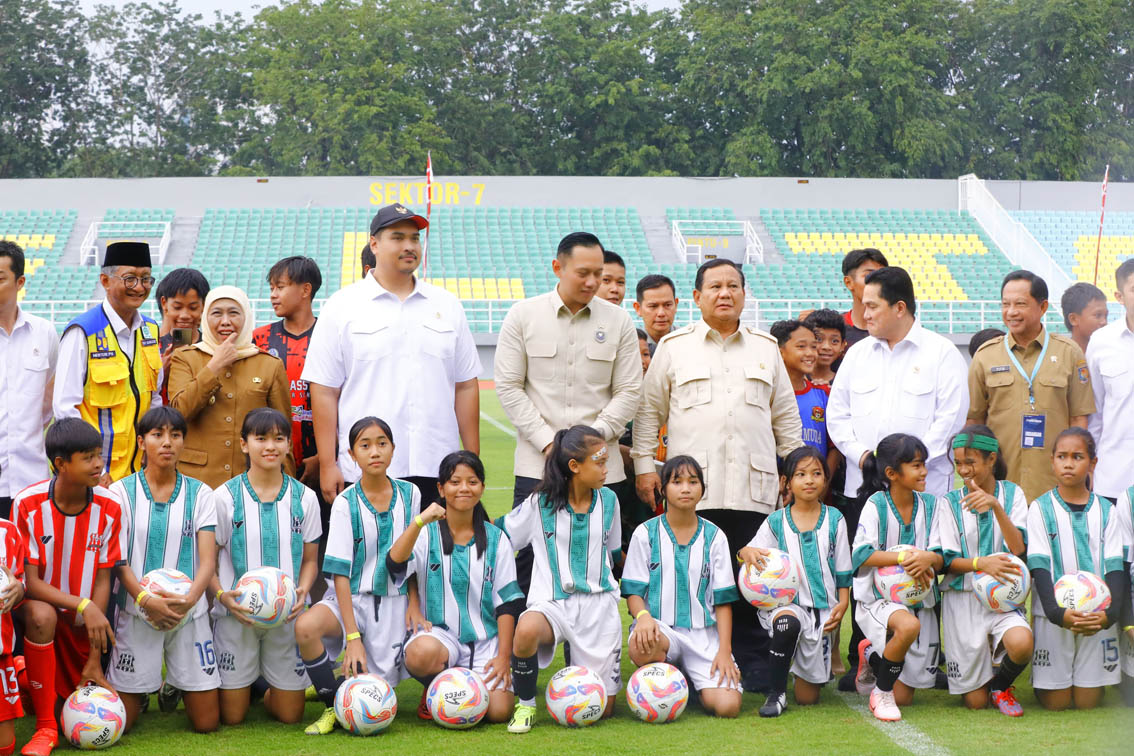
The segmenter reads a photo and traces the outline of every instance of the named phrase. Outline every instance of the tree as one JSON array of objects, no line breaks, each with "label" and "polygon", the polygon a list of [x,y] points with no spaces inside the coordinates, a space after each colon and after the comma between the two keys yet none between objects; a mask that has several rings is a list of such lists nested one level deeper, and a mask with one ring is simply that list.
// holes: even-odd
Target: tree
[{"label": "tree", "polygon": [[80,117],[76,104],[86,81],[88,62],[83,42],[84,20],[74,3],[57,0],[0,0],[0,178],[42,177],[51,174],[72,151]]}]

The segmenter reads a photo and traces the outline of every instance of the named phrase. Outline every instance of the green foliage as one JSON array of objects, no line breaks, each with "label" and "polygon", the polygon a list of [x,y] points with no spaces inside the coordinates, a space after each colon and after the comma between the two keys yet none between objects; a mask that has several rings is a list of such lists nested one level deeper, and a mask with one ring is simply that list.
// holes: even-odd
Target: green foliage
[{"label": "green foliage", "polygon": [[260,10],[253,19],[220,14],[211,20],[184,13],[175,0],[97,6],[87,19],[67,0],[0,0],[0,176],[293,175],[419,175],[431,149],[438,173],[472,175],[784,175],[858,177],[952,177],[972,170],[987,178],[1097,179],[1109,161],[1115,181],[1134,177],[1134,0],[688,0],[678,9],[649,10],[640,0],[289,0]]}]

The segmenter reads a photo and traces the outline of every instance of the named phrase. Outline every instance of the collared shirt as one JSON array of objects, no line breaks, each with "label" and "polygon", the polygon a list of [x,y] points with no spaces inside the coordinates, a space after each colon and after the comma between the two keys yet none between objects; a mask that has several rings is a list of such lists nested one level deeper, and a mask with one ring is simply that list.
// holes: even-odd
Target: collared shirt
[{"label": "collared shirt", "polygon": [[872,451],[883,438],[892,433],[906,433],[918,437],[926,446],[929,454],[926,491],[934,495],[942,495],[952,488],[953,472],[947,453],[950,439],[963,426],[968,408],[965,362],[957,348],[944,337],[925,329],[916,321],[904,338],[891,349],[886,341],[869,336],[849,349],[835,378],[827,408],[827,428],[831,439],[848,460],[844,495],[856,498],[863,475],[858,463],[867,451]]},{"label": "collared shirt", "polygon": [[[86,381],[87,361],[87,337],[79,327],[71,327],[64,333],[59,350],[58,366],[54,388],[53,413],[56,420],[69,417],[80,418],[78,407],[84,400],[84,388]],[[142,315],[136,311],[130,324],[125,323],[108,301],[104,300],[102,306],[117,339],[119,349],[133,365],[134,357],[134,332],[143,326]],[[163,404],[160,387],[165,384],[164,367],[159,372],[156,384],[159,388],[152,392],[150,407]]]},{"label": "collared shirt", "polygon": [[359,479],[361,472],[349,455],[348,432],[358,419],[372,415],[387,421],[394,433],[395,452],[388,473],[392,478],[436,477],[442,457],[461,448],[454,402],[455,384],[476,378],[482,368],[463,308],[455,296],[422,280],[416,280],[413,292],[403,302],[370,275],[336,292],[324,304],[310,340],[301,380],[341,390],[338,403],[338,465],[347,482]]},{"label": "collared shirt", "polygon": [[609,460],[607,485],[626,479],[622,465],[613,462],[621,457],[616,443],[636,411],[640,397],[642,368],[636,331],[628,312],[597,297],[572,315],[556,290],[516,303],[505,317],[498,339],[494,367],[496,390],[502,406],[517,431],[514,471],[517,476],[541,478],[544,464],[543,449],[552,442],[555,433],[578,423],[596,428],[608,442]]},{"label": "collared shirt", "polygon": [[[1026,381],[1009,359],[1007,349],[1011,348],[1023,370],[1030,376],[1043,347],[1044,333],[1042,328],[1036,339],[1022,346],[1009,334],[991,339],[978,349],[969,368],[968,383],[970,401],[969,416],[974,421],[982,418],[999,440],[1001,455],[1007,466],[1007,478],[1022,486],[1030,502],[1058,484],[1052,468],[1051,456],[1055,439],[1069,424],[1072,416],[1088,416],[1096,410],[1085,358],[1079,346],[1068,337],[1051,333],[1046,355],[1033,384],[1035,403],[1033,411]],[[1023,416],[1032,414],[1044,416],[1044,447],[1022,449]]]},{"label": "collared shirt", "polygon": [[1088,418],[1088,428],[1096,440],[1098,457],[1094,480],[1094,490],[1101,495],[1115,499],[1134,482],[1134,414],[1134,335],[1124,317],[1094,332],[1089,343],[1086,356],[1096,408],[1096,412]]},{"label": "collared shirt", "polygon": [[0,327],[0,497],[13,497],[25,487],[43,479],[49,475],[44,444],[44,429],[51,417],[51,398],[47,391],[54,377],[59,349],[59,341],[55,329],[49,321],[19,309],[11,335]]},{"label": "collared shirt", "polygon": [[632,453],[636,475],[654,471],[658,429],[665,423],[668,431],[667,457],[687,454],[697,459],[706,473],[706,494],[697,509],[723,509],[769,513],[775,509],[778,495],[777,455],[784,456],[802,444],[802,428],[792,385],[774,338],[755,328],[743,325],[725,339],[702,319],[663,338],[643,382],[643,400],[634,423]]}]

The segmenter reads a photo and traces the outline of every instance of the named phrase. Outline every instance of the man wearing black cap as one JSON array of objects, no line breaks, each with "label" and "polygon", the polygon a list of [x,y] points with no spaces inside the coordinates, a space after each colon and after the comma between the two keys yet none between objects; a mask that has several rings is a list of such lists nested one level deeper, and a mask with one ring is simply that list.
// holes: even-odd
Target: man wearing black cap
[{"label": "man wearing black cap", "polygon": [[97,428],[103,436],[104,473],[102,484],[107,485],[139,470],[140,462],[134,429],[138,419],[152,406],[161,404],[162,369],[158,323],[138,312],[154,285],[149,246],[143,242],[118,242],[107,245],[99,281],[106,294],[105,301],[71,321],[66,328],[61,341],[53,401],[54,418],[79,417]]},{"label": "man wearing black cap", "polygon": [[309,384],[315,438],[320,464],[320,483],[325,500],[332,501],[348,481],[357,481],[361,471],[349,455],[348,431],[357,420],[373,414],[391,425],[395,450],[388,475],[413,481],[421,491],[423,504],[437,500],[437,472],[443,456],[462,447],[479,454],[479,400],[477,376],[482,368],[462,306],[453,294],[414,277],[421,260],[420,233],[429,223],[400,204],[381,208],[370,223],[370,248],[374,255],[374,267],[363,279],[336,292],[324,304],[311,338],[302,378]]}]

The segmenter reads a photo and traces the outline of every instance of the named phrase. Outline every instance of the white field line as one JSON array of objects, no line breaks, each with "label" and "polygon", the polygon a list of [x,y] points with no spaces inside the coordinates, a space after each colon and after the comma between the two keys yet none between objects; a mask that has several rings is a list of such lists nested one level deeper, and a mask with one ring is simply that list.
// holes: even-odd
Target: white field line
[{"label": "white field line", "polygon": [[516,438],[517,435],[515,430],[502,423],[496,419],[482,411],[480,415],[481,420],[487,422],[494,427],[512,438]]},{"label": "white field line", "polygon": [[949,751],[936,743],[927,735],[903,719],[897,722],[883,722],[875,718],[865,698],[853,693],[835,691],[837,696],[849,707],[863,715],[867,720],[900,747],[917,756],[948,756]]}]

